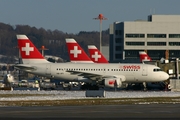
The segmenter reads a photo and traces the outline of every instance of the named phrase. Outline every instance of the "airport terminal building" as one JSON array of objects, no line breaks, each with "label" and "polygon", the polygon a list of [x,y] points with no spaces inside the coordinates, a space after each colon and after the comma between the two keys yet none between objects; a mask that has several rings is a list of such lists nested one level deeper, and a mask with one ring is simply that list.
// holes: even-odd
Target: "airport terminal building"
[{"label": "airport terminal building", "polygon": [[180,55],[180,15],[149,15],[147,21],[143,20],[130,21],[118,22],[114,22],[114,23],[110,25],[110,36],[109,57],[109,61],[112,62],[140,62],[139,55],[139,51],[146,51],[150,57],[154,60],[160,60],[161,58],[170,59],[178,57],[179,59]]}]

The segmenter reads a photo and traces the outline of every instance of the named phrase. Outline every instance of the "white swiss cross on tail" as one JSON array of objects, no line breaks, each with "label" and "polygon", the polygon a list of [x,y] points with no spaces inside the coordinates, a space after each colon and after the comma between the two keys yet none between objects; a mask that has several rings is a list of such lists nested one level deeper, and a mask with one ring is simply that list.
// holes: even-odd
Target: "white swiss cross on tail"
[{"label": "white swiss cross on tail", "polygon": [[146,55],[143,60],[142,58],[143,61],[149,61],[149,60]]},{"label": "white swiss cross on tail", "polygon": [[148,54],[144,51],[139,51],[140,58],[140,62],[149,61],[153,60],[147,55]]},{"label": "white swiss cross on tail", "polygon": [[101,58],[101,54],[100,56],[97,51],[92,55],[92,59],[93,58],[96,60],[94,61],[98,61],[99,58]]},{"label": "white swiss cross on tail", "polygon": [[81,50],[78,50],[78,46],[74,46],[74,49],[69,51],[71,52],[70,53],[74,55],[75,58],[77,58],[79,53],[80,54],[81,54]]},{"label": "white swiss cross on tail", "polygon": [[91,60],[96,63],[110,63],[108,61],[103,55],[96,47],[97,46],[92,45],[88,45],[88,48]]},{"label": "white swiss cross on tail", "polygon": [[85,52],[73,38],[68,38],[66,39],[66,43],[68,51],[68,52],[70,59],[71,62],[80,63],[93,63],[93,62],[88,56]]},{"label": "white swiss cross on tail", "polygon": [[30,40],[26,35],[17,35],[18,43],[18,47],[20,51],[20,54],[22,58],[23,64],[27,64],[42,63],[49,63],[42,55],[39,51]]},{"label": "white swiss cross on tail", "polygon": [[26,55],[30,55],[30,51],[34,51],[34,48],[29,46],[31,45],[28,43],[27,42],[25,47],[22,47],[22,51],[26,51],[25,52]]}]

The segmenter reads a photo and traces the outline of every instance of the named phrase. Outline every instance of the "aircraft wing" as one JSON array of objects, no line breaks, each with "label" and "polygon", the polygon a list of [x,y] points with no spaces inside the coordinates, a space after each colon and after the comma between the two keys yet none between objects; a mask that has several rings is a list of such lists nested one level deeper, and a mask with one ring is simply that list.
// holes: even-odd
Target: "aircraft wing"
[{"label": "aircraft wing", "polygon": [[37,69],[33,66],[27,65],[19,64],[14,66],[15,68],[16,69],[28,71],[32,71]]},{"label": "aircraft wing", "polygon": [[98,74],[85,72],[79,71],[67,71],[65,72],[70,72],[71,74],[75,74],[79,76],[82,76],[89,79],[94,80],[102,80],[104,78],[115,77],[113,76],[105,76]]}]

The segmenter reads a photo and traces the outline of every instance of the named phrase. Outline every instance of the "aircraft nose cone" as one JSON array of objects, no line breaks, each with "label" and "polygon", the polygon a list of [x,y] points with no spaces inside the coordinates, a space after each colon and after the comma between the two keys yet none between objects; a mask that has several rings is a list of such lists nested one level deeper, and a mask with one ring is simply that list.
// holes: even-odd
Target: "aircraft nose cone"
[{"label": "aircraft nose cone", "polygon": [[169,76],[166,72],[163,77],[165,81],[166,80],[169,79]]}]

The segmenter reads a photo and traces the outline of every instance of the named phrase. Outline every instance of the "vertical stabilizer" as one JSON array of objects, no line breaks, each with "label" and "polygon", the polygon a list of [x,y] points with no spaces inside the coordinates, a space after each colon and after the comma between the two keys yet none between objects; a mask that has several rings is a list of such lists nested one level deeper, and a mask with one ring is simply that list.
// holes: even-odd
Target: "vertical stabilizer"
[{"label": "vertical stabilizer", "polygon": [[23,64],[27,64],[40,63],[49,63],[42,55],[30,40],[26,35],[17,35],[18,43],[18,49],[19,47],[20,54],[22,58]]},{"label": "vertical stabilizer", "polygon": [[152,60],[147,54],[145,51],[139,51],[140,58],[140,62],[148,61],[152,61]]},{"label": "vertical stabilizer", "polygon": [[68,53],[70,57],[70,61],[76,63],[94,63],[88,56],[85,52],[74,39],[70,38],[69,38],[67,39],[66,40],[66,44],[68,49]]},{"label": "vertical stabilizer", "polygon": [[108,61],[103,55],[96,47],[97,46],[92,45],[88,45],[88,48],[91,60],[96,63],[110,63]]}]

